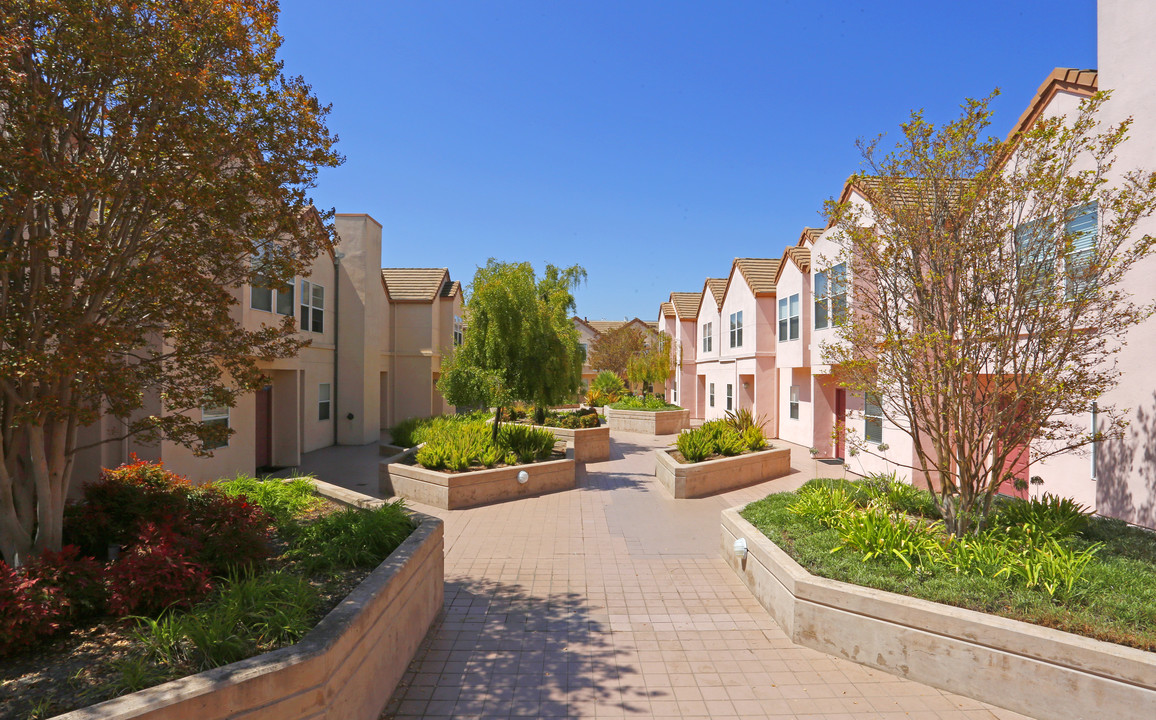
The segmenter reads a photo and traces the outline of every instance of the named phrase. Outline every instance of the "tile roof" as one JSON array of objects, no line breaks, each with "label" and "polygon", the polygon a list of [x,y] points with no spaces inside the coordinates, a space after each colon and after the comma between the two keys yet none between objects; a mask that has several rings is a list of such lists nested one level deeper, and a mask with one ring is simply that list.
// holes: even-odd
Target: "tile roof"
[{"label": "tile roof", "polygon": [[756,296],[775,293],[775,277],[780,263],[780,259],[748,258],[735,258],[734,267],[739,270],[748,285]]},{"label": "tile roof", "polygon": [[604,320],[592,321],[586,321],[586,324],[595,330],[600,334],[634,323],[640,324],[652,330],[658,330],[660,324],[656,321],[644,321],[638,318],[634,318],[630,320],[618,321],[608,321]]},{"label": "tile roof", "polygon": [[699,305],[701,304],[702,292],[672,292],[670,296],[670,302],[680,319],[693,319],[697,318]]},{"label": "tile roof", "polygon": [[816,242],[824,231],[822,228],[805,227],[803,230],[797,243],[798,247],[804,247],[806,243],[812,244]]},{"label": "tile roof", "polygon": [[405,302],[432,302],[443,290],[443,286],[449,282],[448,269],[444,268],[383,268],[381,272],[386,284],[391,300]]},{"label": "tile roof", "polygon": [[674,305],[670,302],[662,302],[660,305],[660,317],[670,317],[675,315],[675,309]]},{"label": "tile roof", "polygon": [[461,290],[461,283],[458,281],[451,281],[447,279],[444,283],[441,290],[440,296],[444,298],[452,298],[459,294]]},{"label": "tile roof", "polygon": [[723,278],[706,278],[706,284],[710,289],[717,305],[717,309],[721,310],[727,283],[727,279]]},{"label": "tile roof", "polygon": [[1040,115],[1057,92],[1070,92],[1080,95],[1092,95],[1098,88],[1098,72],[1094,69],[1061,68],[1057,66],[1048,76],[1040,86],[1036,94],[1010,132],[1007,139],[1012,139],[1016,134],[1026,131]]}]

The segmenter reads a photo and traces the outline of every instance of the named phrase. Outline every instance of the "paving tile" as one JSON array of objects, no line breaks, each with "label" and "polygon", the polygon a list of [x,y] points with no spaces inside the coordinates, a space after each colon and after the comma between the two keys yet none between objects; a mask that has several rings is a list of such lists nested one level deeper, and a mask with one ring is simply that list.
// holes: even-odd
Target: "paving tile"
[{"label": "paving tile", "polygon": [[[1018,715],[792,644],[718,555],[719,512],[777,491],[795,489],[811,476],[808,471],[711,498],[675,501],[654,481],[652,452],[673,439],[612,433],[612,460],[579,468],[576,490],[461,511],[413,507],[445,519],[446,567],[445,606],[388,705],[382,718],[450,717],[461,718],[786,718],[824,720],[887,718],[942,720],[1027,720]],[[356,484],[376,475],[376,463],[358,470],[355,453],[328,454],[343,461],[343,484]],[[795,448],[795,467],[812,468],[805,448]],[[328,467],[312,467],[326,481]]]}]

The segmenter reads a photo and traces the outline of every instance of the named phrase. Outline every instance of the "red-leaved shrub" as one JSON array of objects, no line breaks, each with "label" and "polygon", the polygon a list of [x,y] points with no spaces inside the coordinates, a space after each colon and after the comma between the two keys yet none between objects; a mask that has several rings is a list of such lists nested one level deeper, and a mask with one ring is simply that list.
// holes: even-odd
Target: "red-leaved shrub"
[{"label": "red-leaved shrub", "polygon": [[147,521],[133,546],[113,563],[109,575],[110,609],[115,615],[146,614],[157,614],[170,607],[189,608],[212,589],[208,568],[192,558],[193,543],[167,527],[161,527]]},{"label": "red-leaved shrub", "polygon": [[61,616],[65,613],[63,604],[54,592],[54,588],[45,585],[40,579],[12,569],[0,560],[0,656],[4,656],[29,645],[59,629]]},{"label": "red-leaved shrub", "polygon": [[69,623],[103,614],[107,609],[108,593],[106,585],[106,567],[92,558],[80,555],[79,548],[73,545],[65,545],[61,552],[44,551],[33,558],[31,563],[23,569],[29,577],[37,578],[42,586],[55,589],[54,596],[58,598]]},{"label": "red-leaved shrub", "polygon": [[273,523],[273,517],[258,506],[249,502],[243,497],[229,497],[215,487],[202,487],[190,498],[188,522],[182,529],[194,537],[199,547],[196,558],[216,574],[226,574],[230,569],[260,565],[271,555],[270,535]]}]

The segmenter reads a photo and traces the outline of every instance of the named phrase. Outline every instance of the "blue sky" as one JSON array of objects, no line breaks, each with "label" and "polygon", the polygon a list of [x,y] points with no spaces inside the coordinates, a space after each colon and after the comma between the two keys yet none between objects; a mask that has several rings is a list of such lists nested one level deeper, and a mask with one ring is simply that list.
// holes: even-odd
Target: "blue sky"
[{"label": "blue sky", "polygon": [[304,75],[322,102],[333,104],[329,125],[340,136],[345,165],[322,173],[313,195],[318,206],[344,212],[367,212],[383,224],[383,266],[444,266],[466,284],[488,257],[586,267],[590,281],[576,293],[579,314],[594,319],[653,318],[670,291],[700,290],[706,276],[725,276],[734,257],[779,257],[805,226],[820,224],[819,210],[860,163],[854,140],[887,132],[893,138],[912,108],[924,108],[932,122],[954,118],[962,100],[1000,88],[993,133],[1004,136],[1053,67],[1096,67],[1095,0],[930,2],[926,0],[709,2],[420,0],[377,2],[283,0],[280,26],[287,73]]}]

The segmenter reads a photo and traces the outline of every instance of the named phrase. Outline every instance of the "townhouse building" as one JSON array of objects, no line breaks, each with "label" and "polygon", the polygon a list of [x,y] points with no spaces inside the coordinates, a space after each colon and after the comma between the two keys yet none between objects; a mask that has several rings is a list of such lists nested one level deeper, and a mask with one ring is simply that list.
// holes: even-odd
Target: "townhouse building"
[{"label": "townhouse building", "polygon": [[698,402],[697,379],[695,369],[697,364],[698,310],[701,300],[701,292],[671,292],[669,300],[660,305],[660,316],[661,330],[672,338],[672,349],[675,359],[675,367],[669,382],[668,402],[686,407],[696,407]]}]

